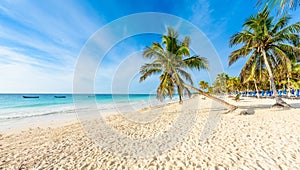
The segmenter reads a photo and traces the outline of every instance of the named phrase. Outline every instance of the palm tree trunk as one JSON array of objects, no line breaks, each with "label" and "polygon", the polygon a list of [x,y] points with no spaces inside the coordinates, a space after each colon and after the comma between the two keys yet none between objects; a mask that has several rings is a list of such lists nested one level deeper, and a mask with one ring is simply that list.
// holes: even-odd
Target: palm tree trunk
[{"label": "palm tree trunk", "polygon": [[290,84],[290,75],[288,73],[287,77],[288,75],[288,97],[291,97],[291,93]]},{"label": "palm tree trunk", "polygon": [[247,83],[246,96],[249,97],[248,90],[249,92],[249,82]]},{"label": "palm tree trunk", "polygon": [[183,103],[182,98],[182,97],[179,93],[179,104],[182,104]]},{"label": "palm tree trunk", "polygon": [[255,87],[257,94],[257,98],[260,98],[259,92],[255,78],[254,80],[253,78]]},{"label": "palm tree trunk", "polygon": [[266,66],[267,70],[269,74],[270,79],[270,83],[272,87],[273,92],[275,97],[276,103],[276,104],[272,106],[275,106],[288,107],[289,109],[290,105],[289,105],[280,98],[282,97],[279,97],[276,87],[274,80],[274,78],[271,68],[267,59],[266,53],[264,49],[262,49],[263,56]]},{"label": "palm tree trunk", "polygon": [[200,93],[200,94],[205,96],[215,101],[224,105],[229,111],[226,113],[231,112],[237,109],[238,107],[231,104],[223,100],[213,96],[201,90],[190,85],[184,84],[183,84],[185,87],[191,89]]}]

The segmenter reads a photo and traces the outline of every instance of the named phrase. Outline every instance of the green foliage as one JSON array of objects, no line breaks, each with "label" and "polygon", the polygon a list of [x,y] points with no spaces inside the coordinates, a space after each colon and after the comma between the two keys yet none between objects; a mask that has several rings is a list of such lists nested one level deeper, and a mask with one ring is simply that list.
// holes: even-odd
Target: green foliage
[{"label": "green foliage", "polygon": [[221,73],[217,75],[216,79],[213,84],[213,93],[218,94],[223,94],[227,93],[227,81],[229,77],[228,76],[226,73]]},{"label": "green foliage", "polygon": [[227,87],[227,91],[229,92],[233,92],[240,91],[242,84],[241,86],[241,81],[239,77],[228,77],[226,83]]},{"label": "green foliage", "polygon": [[233,35],[230,40],[229,45],[232,46],[237,45],[241,45],[241,47],[231,53],[229,57],[229,67],[239,59],[243,57],[248,57],[247,61],[245,65],[242,69],[240,75],[241,78],[244,83],[250,80],[256,80],[263,81],[263,71],[267,69],[270,80],[272,85],[272,89],[276,92],[276,86],[275,86],[273,73],[276,68],[280,67],[287,72],[291,72],[291,56],[300,56],[300,49],[296,46],[299,42],[300,22],[290,25],[287,24],[291,18],[289,15],[285,15],[278,19],[273,18],[266,7],[263,11],[248,18],[243,25],[243,30],[240,32]]},{"label": "green foliage", "polygon": [[208,69],[208,63],[206,58],[198,56],[194,56],[190,57],[190,52],[189,48],[190,38],[186,37],[181,41],[178,40],[178,33],[174,29],[169,27],[167,35],[162,35],[162,43],[153,42],[151,47],[146,47],[143,53],[144,58],[152,59],[152,63],[147,63],[142,66],[140,70],[141,77],[140,78],[140,83],[146,79],[150,76],[156,74],[160,74],[160,83],[157,89],[157,98],[162,100],[168,96],[172,98],[175,92],[179,93],[179,99],[182,103],[182,96],[185,94],[191,95],[189,89],[184,86],[184,83],[187,82],[192,85],[194,84],[190,75],[186,70],[187,68],[194,69]]},{"label": "green foliage", "polygon": [[202,79],[199,83],[199,87],[203,90],[207,90],[205,89],[209,88],[209,86],[208,82],[207,82],[203,80]]}]

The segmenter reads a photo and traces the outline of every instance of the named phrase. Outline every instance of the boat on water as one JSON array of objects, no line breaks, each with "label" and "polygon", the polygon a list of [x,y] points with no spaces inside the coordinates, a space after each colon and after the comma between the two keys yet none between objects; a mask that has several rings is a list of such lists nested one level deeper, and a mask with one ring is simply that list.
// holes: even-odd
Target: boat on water
[{"label": "boat on water", "polygon": [[39,98],[39,96],[23,96],[23,98]]},{"label": "boat on water", "polygon": [[53,96],[56,98],[66,98],[66,96]]}]

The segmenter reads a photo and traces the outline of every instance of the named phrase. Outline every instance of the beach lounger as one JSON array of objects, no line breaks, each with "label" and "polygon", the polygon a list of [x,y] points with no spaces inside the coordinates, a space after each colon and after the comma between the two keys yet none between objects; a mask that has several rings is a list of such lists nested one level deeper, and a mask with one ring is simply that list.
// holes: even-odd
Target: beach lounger
[{"label": "beach lounger", "polygon": [[272,97],[272,91],[268,91],[268,96],[271,97]]},{"label": "beach lounger", "polygon": [[282,97],[282,91],[280,90],[276,91],[278,92],[279,97]]}]

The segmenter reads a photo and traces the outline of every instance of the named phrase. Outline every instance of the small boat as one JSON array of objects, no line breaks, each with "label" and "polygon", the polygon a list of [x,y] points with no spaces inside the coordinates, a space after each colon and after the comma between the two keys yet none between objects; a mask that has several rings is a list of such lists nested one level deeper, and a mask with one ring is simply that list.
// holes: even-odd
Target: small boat
[{"label": "small boat", "polygon": [[56,98],[66,98],[66,96],[53,96]]},{"label": "small boat", "polygon": [[39,98],[39,96],[23,96],[23,98]]}]

